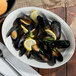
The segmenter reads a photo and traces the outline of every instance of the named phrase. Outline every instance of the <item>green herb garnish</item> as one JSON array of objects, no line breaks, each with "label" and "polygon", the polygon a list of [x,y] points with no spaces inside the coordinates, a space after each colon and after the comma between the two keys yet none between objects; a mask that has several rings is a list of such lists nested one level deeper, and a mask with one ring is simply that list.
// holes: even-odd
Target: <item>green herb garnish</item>
[{"label": "green herb garnish", "polygon": [[43,53],[42,49],[39,48],[39,52],[40,51]]},{"label": "green herb garnish", "polygon": [[53,50],[56,51],[55,47]]},{"label": "green herb garnish", "polygon": [[26,37],[30,37],[30,35],[26,35]]},{"label": "green herb garnish", "polygon": [[47,38],[49,39],[45,39],[42,41],[49,42],[53,40],[55,39],[53,38]]},{"label": "green herb garnish", "polygon": [[67,46],[69,44],[64,40],[64,42]]}]

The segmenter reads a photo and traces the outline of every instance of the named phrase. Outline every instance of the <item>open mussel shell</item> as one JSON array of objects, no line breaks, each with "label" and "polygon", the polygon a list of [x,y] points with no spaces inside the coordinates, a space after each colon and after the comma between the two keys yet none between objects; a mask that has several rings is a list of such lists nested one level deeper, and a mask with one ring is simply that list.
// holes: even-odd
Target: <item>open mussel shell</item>
[{"label": "open mussel shell", "polygon": [[13,41],[15,49],[16,48],[18,48],[18,44],[20,40],[21,36],[20,30],[21,29],[18,28],[14,29],[11,33],[11,37]]},{"label": "open mussel shell", "polygon": [[9,37],[10,36],[12,31],[20,29],[21,22],[20,24],[20,18],[18,18],[14,21],[13,25],[8,32],[6,36]]},{"label": "open mussel shell", "polygon": [[14,23],[13,27],[11,27],[6,36],[7,37],[9,37],[14,30],[15,32],[15,30],[21,33],[22,35],[21,23],[19,21],[19,17],[18,20],[16,19],[15,21],[18,21]]},{"label": "open mussel shell", "polygon": [[56,49],[53,49],[52,54],[53,55],[55,56],[57,60],[61,62],[62,60],[63,62],[63,57],[60,52]]},{"label": "open mussel shell", "polygon": [[15,20],[13,24],[14,26],[12,27],[19,27],[20,25],[24,25],[27,29],[32,30],[34,27],[34,23],[32,19],[31,20],[30,16],[25,15],[22,17],[20,17]]},{"label": "open mussel shell", "polygon": [[68,48],[70,46],[70,42],[67,40],[55,40],[57,41],[54,41],[50,44],[54,47],[61,48]]},{"label": "open mussel shell", "polygon": [[44,53],[42,49],[40,49],[36,44],[34,47],[33,45],[33,50],[32,50],[35,55],[37,55],[37,57],[38,57],[43,61],[48,62],[48,59],[47,59],[45,54]]},{"label": "open mussel shell", "polygon": [[50,28],[55,34],[57,38],[57,40],[60,39],[61,35],[61,24],[59,22],[55,21],[54,21],[52,22],[51,23]]},{"label": "open mussel shell", "polygon": [[32,54],[33,56],[42,62],[48,62],[48,59],[44,56],[45,55],[40,52],[34,51]]},{"label": "open mussel shell", "polygon": [[22,25],[27,29],[30,31],[34,29],[34,25],[33,21],[29,21],[25,19],[20,19],[21,25]]},{"label": "open mussel shell", "polygon": [[33,58],[41,62],[45,62],[44,61],[37,53],[38,52],[33,52],[32,54]]},{"label": "open mussel shell", "polygon": [[6,38],[7,37],[9,37],[10,36],[12,31],[16,29],[13,27],[7,32]]},{"label": "open mussel shell", "polygon": [[30,19],[31,20],[21,18],[20,21],[20,23],[26,26],[26,28],[30,26],[32,26],[30,28],[32,29],[34,26],[34,22]]},{"label": "open mussel shell", "polygon": [[14,21],[13,25],[18,25],[22,23],[26,25],[30,25],[31,21],[32,23],[32,18],[31,20],[30,16],[26,15],[22,15],[24,16],[19,17]]},{"label": "open mussel shell", "polygon": [[20,22],[24,25],[26,25],[26,28],[30,29],[29,30],[29,31],[33,30],[35,26],[34,27],[34,22],[31,18],[30,16],[26,15],[24,15],[24,17],[20,19]]}]

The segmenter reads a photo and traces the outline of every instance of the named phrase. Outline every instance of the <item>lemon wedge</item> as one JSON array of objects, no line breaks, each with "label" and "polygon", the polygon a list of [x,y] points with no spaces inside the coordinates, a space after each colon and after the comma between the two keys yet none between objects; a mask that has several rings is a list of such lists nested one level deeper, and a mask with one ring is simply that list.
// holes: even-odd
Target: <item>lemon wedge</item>
[{"label": "lemon wedge", "polygon": [[50,29],[45,29],[46,32],[54,38],[54,40],[56,40],[56,36],[53,31],[49,30]]},{"label": "lemon wedge", "polygon": [[26,51],[31,51],[32,50],[32,46],[36,44],[36,41],[35,40],[31,38],[26,38],[28,39],[25,39],[24,43],[24,47],[28,50]]},{"label": "lemon wedge", "polygon": [[21,27],[24,31],[26,34],[28,31],[22,24],[21,26]]},{"label": "lemon wedge", "polygon": [[37,23],[37,17],[39,14],[37,10],[35,8],[35,10],[31,12],[30,16],[35,23]]}]

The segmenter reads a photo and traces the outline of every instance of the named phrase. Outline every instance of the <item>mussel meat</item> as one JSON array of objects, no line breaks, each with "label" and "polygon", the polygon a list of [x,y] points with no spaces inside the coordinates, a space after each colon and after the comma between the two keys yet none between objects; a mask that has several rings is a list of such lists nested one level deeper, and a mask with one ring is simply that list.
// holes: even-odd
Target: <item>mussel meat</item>
[{"label": "mussel meat", "polygon": [[24,19],[20,19],[21,24],[23,25],[30,31],[34,29],[34,22],[30,19],[31,20]]}]

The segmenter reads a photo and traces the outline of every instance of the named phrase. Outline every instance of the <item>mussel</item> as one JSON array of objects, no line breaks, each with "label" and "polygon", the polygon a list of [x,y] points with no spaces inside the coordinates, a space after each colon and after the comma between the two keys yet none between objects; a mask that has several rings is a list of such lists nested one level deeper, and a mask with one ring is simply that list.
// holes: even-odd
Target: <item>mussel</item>
[{"label": "mussel", "polygon": [[39,48],[37,45],[33,45],[33,54],[34,54],[42,60],[46,62],[48,62],[48,60],[45,56],[42,50],[40,49]]},{"label": "mussel", "polygon": [[35,33],[35,37],[37,38],[41,37],[39,38],[43,38],[47,33],[45,31],[45,26],[44,22],[43,17],[39,16],[37,16],[37,19],[38,23],[35,30],[36,32]]},{"label": "mussel", "polygon": [[54,48],[52,52],[52,55],[54,55],[58,61],[61,61],[59,62],[63,61],[63,57],[60,52],[56,49]]},{"label": "mussel", "polygon": [[38,26],[37,30],[38,29],[41,29],[43,32],[44,28],[44,24],[43,17],[39,16],[37,16]]},{"label": "mussel", "polygon": [[55,57],[52,53],[52,55],[50,55],[50,60],[49,60],[53,66],[56,62],[56,55]]},{"label": "mussel", "polygon": [[32,54],[33,56],[34,54],[34,58],[35,57],[41,61],[44,62],[42,61],[47,62],[48,62],[48,60],[42,53],[34,51]]},{"label": "mussel", "polygon": [[20,39],[19,44],[18,42],[18,46],[19,50],[21,48],[23,48],[23,44],[25,39],[26,39],[26,35],[23,35]]},{"label": "mussel", "polygon": [[49,29],[50,27],[49,21],[45,15],[46,14],[40,14],[42,15],[45,27],[45,29]]},{"label": "mussel", "polygon": [[15,49],[16,48],[18,48],[18,44],[20,40],[21,36],[20,28],[18,28],[14,29],[11,33],[11,37],[13,41]]},{"label": "mussel", "polygon": [[54,21],[52,22],[51,23],[50,28],[55,34],[57,38],[57,40],[59,40],[61,36],[61,24],[59,22],[55,21]]},{"label": "mussel", "polygon": [[19,52],[19,56],[23,56],[25,54],[26,50],[24,47],[22,48],[21,48]]},{"label": "mussel", "polygon": [[12,31],[16,29],[17,28],[12,27],[8,32],[6,36],[7,37],[9,37],[10,36]]},{"label": "mussel", "polygon": [[34,22],[30,19],[31,20],[24,19],[20,19],[21,24],[22,24],[30,31],[34,29]]},{"label": "mussel", "polygon": [[34,29],[34,22],[33,21],[30,17],[30,16],[25,15],[22,17],[20,17],[15,20],[13,24],[14,25],[16,25],[12,27],[20,27],[18,26],[23,25],[27,28],[26,29],[30,30]]},{"label": "mussel", "polygon": [[20,25],[21,25],[20,20],[20,18],[18,18],[14,21],[13,25],[8,32],[6,36],[9,37],[10,36],[12,31],[18,29],[19,29]]},{"label": "mussel", "polygon": [[16,19],[13,23],[13,27],[17,28],[21,25],[20,18],[20,17]]},{"label": "mussel", "polygon": [[23,56],[27,50],[26,49],[24,46],[24,42],[26,38],[26,35],[23,35],[20,39],[18,45],[18,49],[20,49],[19,54],[19,56]]},{"label": "mussel", "polygon": [[26,56],[28,57],[26,58],[30,58],[32,54],[32,51],[27,51]]},{"label": "mussel", "polygon": [[50,44],[54,47],[61,48],[68,48],[70,46],[70,42],[67,40],[55,40],[57,41],[54,41]]}]

